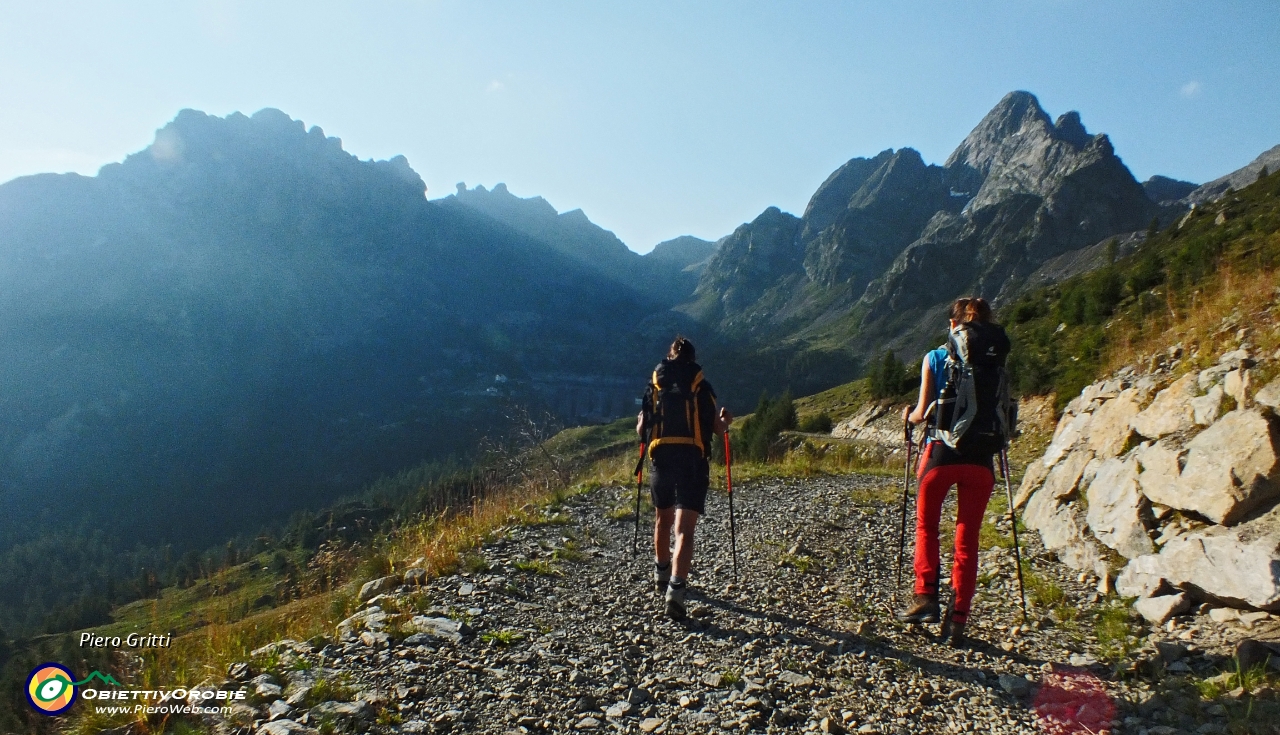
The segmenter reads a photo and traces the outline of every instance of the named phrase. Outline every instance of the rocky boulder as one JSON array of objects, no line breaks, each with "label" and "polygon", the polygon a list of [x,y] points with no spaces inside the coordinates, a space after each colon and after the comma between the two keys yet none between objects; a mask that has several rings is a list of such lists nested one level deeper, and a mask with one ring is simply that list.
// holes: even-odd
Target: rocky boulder
[{"label": "rocky boulder", "polygon": [[1256,410],[1237,410],[1229,413],[1194,438],[1187,446],[1186,461],[1169,500],[1151,498],[1174,508],[1193,511],[1219,524],[1232,525],[1263,503],[1280,497],[1280,453],[1276,428],[1269,417]]},{"label": "rocky boulder", "polygon": [[1150,439],[1158,439],[1171,434],[1187,431],[1195,427],[1194,413],[1191,407],[1191,401],[1198,396],[1196,375],[1187,374],[1158,393],[1150,405],[1135,416],[1130,423],[1131,427],[1141,435]]},{"label": "rocky boulder", "polygon": [[471,628],[463,622],[447,618],[416,615],[408,623],[406,628],[416,634],[428,636],[433,638],[447,640],[457,643],[472,632]]},{"label": "rocky boulder", "polygon": [[346,732],[363,731],[367,728],[361,727],[373,720],[373,710],[366,701],[346,702],[326,701],[313,706],[308,714],[308,719],[328,725],[329,731]]},{"label": "rocky boulder", "polygon": [[1267,407],[1275,411],[1280,409],[1280,378],[1272,381],[1258,391],[1253,399],[1256,404]]},{"label": "rocky boulder", "polygon": [[1162,625],[1175,615],[1185,612],[1190,608],[1191,601],[1182,593],[1148,598],[1140,600],[1134,604],[1134,609],[1149,622],[1155,625]]},{"label": "rocky boulder", "polygon": [[1143,495],[1151,501],[1172,508],[1181,508],[1184,500],[1178,493],[1178,482],[1182,469],[1182,459],[1185,451],[1173,443],[1163,440],[1154,444],[1144,444],[1135,451],[1134,455],[1140,466],[1139,485]]},{"label": "rocky boulder", "polygon": [[1130,424],[1141,412],[1140,394],[1138,390],[1131,388],[1125,390],[1113,399],[1107,401],[1093,413],[1085,439],[1090,450],[1097,456],[1104,459],[1118,456],[1128,450],[1134,432]]},{"label": "rocky boulder", "polygon": [[1214,422],[1220,414],[1222,400],[1224,396],[1224,391],[1220,385],[1215,384],[1210,387],[1205,395],[1192,399],[1190,405],[1192,409],[1194,421],[1197,425],[1207,426]]},{"label": "rocky boulder", "polygon": [[1159,553],[1141,556],[1130,561],[1117,582],[1117,589],[1125,595],[1138,584],[1157,579],[1228,605],[1280,612],[1280,506],[1258,518],[1235,527],[1214,526],[1174,536]]},{"label": "rocky boulder", "polygon": [[1087,434],[1092,417],[1091,413],[1070,414],[1070,405],[1067,412],[1063,417],[1055,431],[1053,438],[1042,459],[1046,467],[1052,467],[1072,450]]},{"label": "rocky boulder", "polygon": [[361,588],[359,592],[358,597],[361,602],[366,602],[380,594],[392,591],[401,584],[402,578],[398,575],[389,575],[365,583]]},{"label": "rocky boulder", "polygon": [[1043,456],[1029,464],[1015,504],[1022,508],[1024,522],[1065,565],[1106,575],[1108,548],[1130,560],[1114,581],[1117,593],[1142,599],[1140,612],[1150,621],[1160,623],[1200,600],[1269,610],[1280,608],[1280,378],[1251,395],[1252,369],[1257,363],[1244,347],[1222,355],[1211,368],[1183,375],[1156,392],[1164,367],[1143,376],[1134,367],[1087,387],[1069,403]]},{"label": "rocky boulder", "polygon": [[1086,533],[1087,526],[1077,507],[1069,501],[1076,493],[1092,456],[1088,451],[1074,452],[1049,472],[1042,487],[1031,496],[1023,516],[1023,521],[1029,529],[1038,531],[1046,548],[1055,553],[1064,564],[1076,569],[1092,571],[1105,570],[1104,554],[1096,541]]},{"label": "rocky boulder", "polygon": [[1101,463],[1086,493],[1088,504],[1086,519],[1093,534],[1099,541],[1128,558],[1134,558],[1155,551],[1145,524],[1151,520],[1150,504],[1139,490],[1139,478],[1138,462],[1131,457],[1123,460],[1115,458],[1108,459]]},{"label": "rocky boulder", "polygon": [[371,606],[354,614],[348,618],[340,622],[336,628],[338,637],[343,638],[363,630],[380,631],[387,625],[388,615],[378,606]]},{"label": "rocky boulder", "polygon": [[1123,596],[1143,599],[1156,596],[1169,589],[1169,585],[1165,579],[1157,574],[1140,571],[1137,565],[1128,564],[1120,573],[1115,581],[1115,591]]}]

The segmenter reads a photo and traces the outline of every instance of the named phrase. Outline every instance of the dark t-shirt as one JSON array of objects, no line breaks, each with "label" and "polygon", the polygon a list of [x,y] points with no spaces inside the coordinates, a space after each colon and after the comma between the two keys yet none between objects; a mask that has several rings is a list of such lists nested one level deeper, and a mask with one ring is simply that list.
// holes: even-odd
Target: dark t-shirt
[{"label": "dark t-shirt", "polygon": [[933,440],[927,444],[925,450],[926,454],[924,464],[920,471],[921,478],[934,468],[952,465],[975,465],[985,467],[994,474],[993,454],[981,454],[965,455],[950,447],[941,441]]}]

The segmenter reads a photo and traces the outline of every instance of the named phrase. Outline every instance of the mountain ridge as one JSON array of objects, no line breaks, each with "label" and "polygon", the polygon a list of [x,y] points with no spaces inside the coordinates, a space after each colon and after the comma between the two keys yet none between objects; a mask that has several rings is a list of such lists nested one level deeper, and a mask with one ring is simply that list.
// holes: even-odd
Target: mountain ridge
[{"label": "mountain ridge", "polygon": [[465,207],[481,213],[547,245],[554,250],[610,279],[646,294],[666,306],[673,305],[689,297],[696,283],[697,273],[686,273],[679,258],[647,257],[633,251],[613,233],[592,222],[580,208],[560,213],[542,197],[521,198],[510,192],[505,183],[499,183],[490,191],[481,185],[471,189],[459,182],[455,193],[434,202],[446,208]]},{"label": "mountain ridge", "polygon": [[[701,318],[719,318],[722,328],[765,338],[839,345],[861,360],[886,345],[919,347],[932,339],[943,303],[963,293],[975,293],[1000,302],[1017,293],[1020,280],[1048,260],[1114,235],[1143,229],[1162,213],[1116,155],[1106,134],[1090,135],[1074,110],[1053,121],[1031,93],[1010,92],[975,126],[941,166],[926,164],[913,149],[888,150],[870,159],[854,158],[836,171],[815,191],[790,243],[773,243],[757,265],[727,267],[728,253],[724,248],[707,265],[693,299],[681,309]],[[742,303],[743,288],[733,277],[753,272],[758,303]],[[795,268],[795,254],[803,251],[804,270]],[[751,236],[740,228],[733,237],[749,241]],[[790,293],[783,307],[777,291]],[[791,260],[773,255],[792,252]]]}]

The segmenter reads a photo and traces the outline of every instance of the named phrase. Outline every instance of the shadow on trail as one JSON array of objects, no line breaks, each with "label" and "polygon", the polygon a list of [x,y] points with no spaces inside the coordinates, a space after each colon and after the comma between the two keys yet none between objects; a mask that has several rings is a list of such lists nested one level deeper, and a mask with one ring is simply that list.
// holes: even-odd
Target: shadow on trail
[{"label": "shadow on trail", "polygon": [[[967,645],[958,650],[981,653],[989,659],[980,662],[940,660],[900,648],[882,638],[861,636],[848,631],[837,630],[781,612],[754,609],[705,592],[690,596],[718,610],[780,625],[784,630],[771,635],[756,634],[737,628],[723,626],[713,620],[690,619],[680,624],[684,629],[722,640],[769,641],[778,640],[807,647],[816,652],[824,652],[831,656],[866,653],[879,659],[892,659],[933,676],[941,675],[967,687],[981,681],[1004,693],[990,676],[999,675],[1002,661],[1039,667],[1048,661],[1015,652],[1007,652],[979,638],[971,637]],[[937,636],[926,630],[919,630],[916,634],[929,638],[934,645],[939,645]],[[984,679],[979,679],[977,672],[982,672]]]}]

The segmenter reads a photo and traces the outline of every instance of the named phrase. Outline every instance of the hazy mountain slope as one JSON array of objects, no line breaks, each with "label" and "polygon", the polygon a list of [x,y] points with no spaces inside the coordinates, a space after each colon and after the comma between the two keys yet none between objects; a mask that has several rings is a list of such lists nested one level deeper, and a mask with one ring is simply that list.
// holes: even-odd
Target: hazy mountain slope
[{"label": "hazy mountain slope", "polygon": [[681,323],[649,299],[486,217],[426,202],[423,183],[404,160],[361,162],[341,150],[341,142],[273,110],[221,119],[186,110],[162,130],[151,147],[91,177],[48,175],[22,178],[0,186],[0,378],[6,386],[0,413],[0,465],[6,538],[43,524],[111,520],[109,531],[194,540],[213,538],[357,487],[375,476],[431,456],[470,451],[479,433],[495,425],[499,391],[590,415],[630,411],[636,363],[648,364]]},{"label": "hazy mountain slope", "polygon": [[705,262],[715,251],[717,246],[715,242],[707,241],[693,236],[685,235],[659,243],[649,252],[644,255],[645,259],[672,263],[684,270],[694,267],[701,267]]},{"label": "hazy mountain slope", "polygon": [[580,208],[559,214],[543,197],[520,198],[512,194],[501,182],[490,191],[481,185],[469,190],[459,183],[456,193],[435,202],[444,207],[455,209],[460,206],[482,213],[534,239],[604,277],[646,294],[665,305],[672,305],[688,298],[696,284],[696,274],[682,272],[684,266],[669,258],[646,258],[631,250],[611,232],[595,225]]}]

